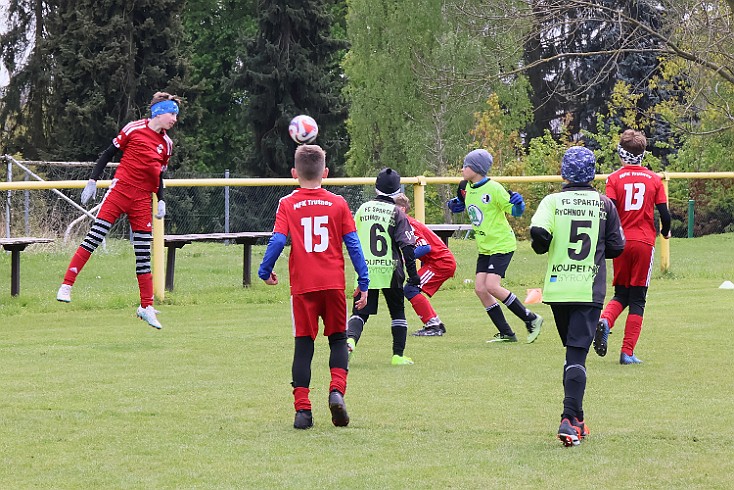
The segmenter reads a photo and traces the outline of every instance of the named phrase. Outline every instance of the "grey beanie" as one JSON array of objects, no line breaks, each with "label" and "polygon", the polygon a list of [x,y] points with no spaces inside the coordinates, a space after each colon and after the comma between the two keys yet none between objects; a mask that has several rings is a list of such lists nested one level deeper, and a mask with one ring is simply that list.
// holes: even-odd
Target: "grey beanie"
[{"label": "grey beanie", "polygon": [[390,196],[399,193],[401,189],[400,182],[400,176],[398,172],[390,168],[384,168],[379,173],[376,179],[376,189],[378,194]]},{"label": "grey beanie", "polygon": [[493,164],[493,158],[490,153],[483,149],[477,149],[468,153],[464,159],[463,167],[468,167],[478,174],[486,176]]}]

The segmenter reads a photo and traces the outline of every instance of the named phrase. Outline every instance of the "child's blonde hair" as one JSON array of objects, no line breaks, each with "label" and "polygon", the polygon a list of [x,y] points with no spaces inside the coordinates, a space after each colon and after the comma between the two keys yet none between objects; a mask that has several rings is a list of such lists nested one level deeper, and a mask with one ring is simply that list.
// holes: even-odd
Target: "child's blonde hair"
[{"label": "child's blonde hair", "polygon": [[325,152],[319,145],[301,145],[296,149],[294,166],[299,176],[304,179],[309,181],[317,179],[323,174],[325,167]]},{"label": "child's blonde hair", "polygon": [[393,198],[396,205],[405,209],[406,212],[410,210],[410,201],[407,196],[403,193],[399,193],[401,194],[398,194]]}]

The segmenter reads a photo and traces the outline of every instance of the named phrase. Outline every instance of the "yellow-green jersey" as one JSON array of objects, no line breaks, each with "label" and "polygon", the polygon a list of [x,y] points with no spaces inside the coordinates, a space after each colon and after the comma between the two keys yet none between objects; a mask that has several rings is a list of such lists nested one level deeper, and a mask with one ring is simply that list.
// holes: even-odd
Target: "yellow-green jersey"
[{"label": "yellow-green jersey", "polygon": [[511,212],[513,205],[509,201],[510,195],[500,183],[487,178],[487,180],[476,185],[469,183],[466,187],[466,194],[464,198],[467,213],[472,224],[479,254],[488,255],[507,253],[515,251],[517,247],[515,235],[507,219],[506,214]]},{"label": "yellow-green jersey", "polygon": [[377,289],[396,287],[401,287],[405,279],[405,273],[404,266],[415,274],[415,258],[411,258],[412,264],[404,264],[402,250],[405,246],[415,246],[415,237],[411,226],[404,212],[394,204],[393,199],[379,196],[361,205],[355,214],[355,222],[362,249],[369,272],[370,288]]},{"label": "yellow-green jersey", "polygon": [[602,308],[606,291],[606,259],[618,256],[624,248],[625,240],[616,208],[611,200],[587,184],[566,184],[561,192],[548,195],[541,202],[531,221],[532,248],[539,253],[548,252],[548,264],[542,300],[546,303],[589,304]]}]

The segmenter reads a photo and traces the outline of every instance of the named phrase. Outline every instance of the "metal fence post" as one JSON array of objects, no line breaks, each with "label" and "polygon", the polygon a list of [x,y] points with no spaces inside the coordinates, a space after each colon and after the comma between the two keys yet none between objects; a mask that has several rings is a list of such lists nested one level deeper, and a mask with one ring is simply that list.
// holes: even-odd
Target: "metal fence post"
[{"label": "metal fence post", "polygon": [[[12,190],[7,190],[6,211],[6,237],[9,238],[11,237],[11,230],[10,226],[11,216],[11,200]],[[12,184],[12,163],[11,159],[6,157],[7,165],[7,182]]]},{"label": "metal fence post", "polygon": [[[670,239],[659,239],[660,251],[660,264],[662,272],[668,272],[670,269]],[[666,202],[669,202],[669,185],[670,177],[668,173],[664,171],[662,178],[663,185],[664,191],[666,198]]]},{"label": "metal fence post", "polygon": [[694,234],[694,205],[695,201],[693,199],[689,199],[688,204],[688,219],[687,238],[693,238]]},{"label": "metal fence post", "polygon": [[[25,236],[31,236],[30,229],[30,190],[24,190],[24,212]],[[24,173],[24,181],[29,181],[29,177],[28,173]]]},{"label": "metal fence post", "polygon": [[[224,232],[229,234],[230,230],[230,186],[224,186]],[[229,169],[225,169],[224,176],[225,179],[230,179],[230,174]],[[225,240],[225,244],[229,245],[230,240]]]}]

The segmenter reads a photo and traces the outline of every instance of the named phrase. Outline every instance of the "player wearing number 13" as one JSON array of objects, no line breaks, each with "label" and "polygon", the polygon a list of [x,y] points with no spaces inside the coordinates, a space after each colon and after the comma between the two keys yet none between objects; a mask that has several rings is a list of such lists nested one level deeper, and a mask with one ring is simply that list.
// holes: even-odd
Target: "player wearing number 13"
[{"label": "player wearing number 13", "polygon": [[341,197],[321,188],[322,179],[328,176],[323,149],[316,145],[301,145],[295,151],[295,168],[291,169],[292,177],[299,180],[300,188],[280,200],[276,214],[274,229],[257,275],[269,285],[277,285],[278,279],[273,268],[290,234],[291,242],[289,266],[293,328],[295,340],[292,374],[295,414],[294,427],[298,429],[309,429],[313,424],[310,398],[311,364],[314,353],[314,342],[319,332],[319,317],[323,320],[324,330],[323,335],[328,337],[330,350],[329,365],[331,375],[328,401],[334,426],[347,426],[349,421],[343,397],[346,391],[348,363],[348,352],[346,340],[347,307],[345,294],[344,257],[342,247],[344,241],[357,275],[358,288],[355,292],[356,303],[363,306],[367,303],[369,285],[368,272],[351,212],[345,200]]},{"label": "player wearing number 13", "polygon": [[563,378],[564,393],[563,408],[558,436],[565,446],[577,445],[588,432],[584,419],[583,400],[586,384],[586,370],[585,363],[604,301],[606,290],[606,269],[605,258],[614,258],[622,253],[625,243],[617,212],[612,201],[595,190],[590,183],[594,180],[596,159],[590,149],[572,146],[563,156],[561,174],[566,183],[560,192],[546,196],[539,205],[531,221],[532,249],[539,254],[548,253],[548,265],[543,292],[543,301],[550,305],[561,340],[566,350]]},{"label": "player wearing number 13", "polygon": [[624,253],[614,260],[614,296],[602,313],[594,341],[594,348],[599,356],[605,356],[607,349],[608,333],[624,309],[629,307],[620,356],[620,364],[636,364],[642,362],[633,354],[641,331],[648,287],[652,270],[655,242],[658,232],[654,219],[654,209],[658,208],[662,228],[661,233],[664,239],[669,238],[671,220],[667,205],[667,200],[661,177],[641,165],[647,144],[646,136],[641,132],[629,129],[622,133],[617,150],[623,166],[608,176],[606,184],[606,195],[615,203],[627,241]]}]

